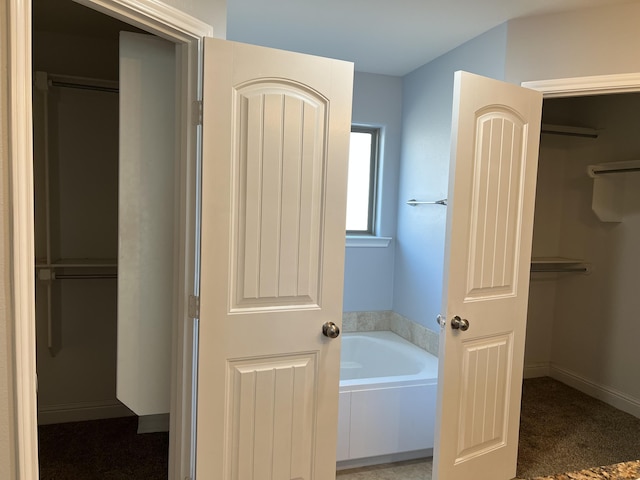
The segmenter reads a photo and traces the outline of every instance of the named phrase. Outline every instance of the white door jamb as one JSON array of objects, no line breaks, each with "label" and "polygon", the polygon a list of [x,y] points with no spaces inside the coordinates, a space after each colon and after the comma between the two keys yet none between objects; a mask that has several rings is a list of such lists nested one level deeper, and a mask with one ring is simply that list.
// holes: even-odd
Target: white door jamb
[{"label": "white door jamb", "polygon": [[[213,35],[212,27],[172,7],[153,0],[76,0],[87,6],[175,43],[176,47],[180,106],[177,113],[181,131],[180,221],[178,262],[179,274],[176,284],[177,301],[176,322],[173,338],[171,420],[170,478],[191,477],[194,451],[192,426],[194,410],[196,320],[188,318],[188,297],[198,293],[199,255],[196,233],[199,227],[200,126],[191,121],[196,104],[202,98],[201,83],[203,37]],[[31,41],[31,0],[10,0],[8,7],[8,69],[9,91],[8,115],[10,213],[11,229],[9,270],[7,276],[11,286],[9,327],[13,332],[13,382],[15,422],[15,469],[20,480],[38,479],[37,410],[35,351],[34,274],[34,248],[33,203],[31,71],[32,46]]]},{"label": "white door jamb", "polygon": [[629,73],[627,74],[618,74],[565,78],[537,81],[526,81],[521,83],[521,86],[539,91],[543,93],[543,98],[551,98],[596,95],[636,92],[640,90],[640,73]]}]

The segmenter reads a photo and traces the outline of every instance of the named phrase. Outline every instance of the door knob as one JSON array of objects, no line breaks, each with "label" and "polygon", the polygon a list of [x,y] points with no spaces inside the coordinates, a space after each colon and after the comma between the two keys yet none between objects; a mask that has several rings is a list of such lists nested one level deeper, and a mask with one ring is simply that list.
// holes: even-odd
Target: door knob
[{"label": "door knob", "polygon": [[327,337],[332,338],[336,338],[340,335],[340,330],[338,326],[333,322],[324,322],[322,329],[322,333]]},{"label": "door knob", "polygon": [[458,316],[454,316],[452,320],[451,321],[451,325],[452,329],[458,329],[462,331],[465,331],[469,329],[469,322],[467,319],[463,319]]}]

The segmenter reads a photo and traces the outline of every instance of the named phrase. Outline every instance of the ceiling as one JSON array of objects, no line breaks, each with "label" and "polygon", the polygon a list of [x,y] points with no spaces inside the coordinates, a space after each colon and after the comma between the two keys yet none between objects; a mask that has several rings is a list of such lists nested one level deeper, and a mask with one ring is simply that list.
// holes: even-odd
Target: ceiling
[{"label": "ceiling", "polygon": [[[228,0],[227,39],[353,61],[357,71],[402,76],[482,33],[510,19],[526,16],[622,3],[632,3],[632,0],[268,0]],[[120,23],[67,0],[34,0],[34,27],[44,30],[75,29],[86,35],[106,35],[110,30],[123,28]]]}]

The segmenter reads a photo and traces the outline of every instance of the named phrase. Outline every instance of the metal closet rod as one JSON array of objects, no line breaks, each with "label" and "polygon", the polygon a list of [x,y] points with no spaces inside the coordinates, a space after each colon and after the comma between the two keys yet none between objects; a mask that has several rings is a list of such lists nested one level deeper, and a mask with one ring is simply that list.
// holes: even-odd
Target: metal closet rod
[{"label": "metal closet rod", "polygon": [[530,270],[531,273],[589,273],[590,269],[587,267],[566,267],[544,268],[538,268],[532,267]]},{"label": "metal closet rod", "polygon": [[62,274],[52,273],[52,280],[65,280],[72,279],[70,280],[99,279],[117,279],[118,277],[116,273],[110,274]]},{"label": "metal closet rod", "polygon": [[42,90],[46,90],[47,86],[52,87],[70,88],[105,92],[112,93],[119,93],[119,85],[118,81],[112,80],[66,75],[41,72],[36,72],[36,86]]},{"label": "metal closet rod", "polygon": [[55,87],[70,88],[86,90],[99,91],[113,93],[119,93],[119,87],[111,87],[96,85],[87,84],[76,82],[63,81],[55,80],[50,80],[50,85]]},{"label": "metal closet rod", "polygon": [[630,168],[625,168],[605,169],[601,170],[593,169],[592,172],[593,175],[600,175],[620,173],[635,172],[636,172],[640,171],[640,167],[628,167]]}]

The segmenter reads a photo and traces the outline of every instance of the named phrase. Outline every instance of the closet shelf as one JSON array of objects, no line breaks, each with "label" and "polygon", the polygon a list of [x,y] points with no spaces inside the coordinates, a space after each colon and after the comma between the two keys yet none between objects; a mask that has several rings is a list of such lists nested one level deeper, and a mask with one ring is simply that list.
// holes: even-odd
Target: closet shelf
[{"label": "closet shelf", "polygon": [[591,270],[590,265],[579,259],[574,259],[562,257],[534,257],[531,261],[531,273],[590,273]]},{"label": "closet shelf", "polygon": [[569,126],[564,125],[542,124],[541,129],[541,134],[546,134],[576,137],[594,139],[598,139],[599,132],[592,128]]},{"label": "closet shelf", "polygon": [[587,171],[588,175],[592,178],[600,178],[601,175],[620,174],[638,172],[640,171],[640,160],[633,160],[629,161],[613,162],[588,166]]},{"label": "closet shelf", "polygon": [[[624,219],[625,207],[624,203],[625,191],[631,174],[640,172],[640,160],[632,160],[628,161],[614,162],[592,165],[587,166],[587,173],[593,180],[592,209],[601,222],[620,222]],[[628,188],[637,188],[635,184]]]}]

